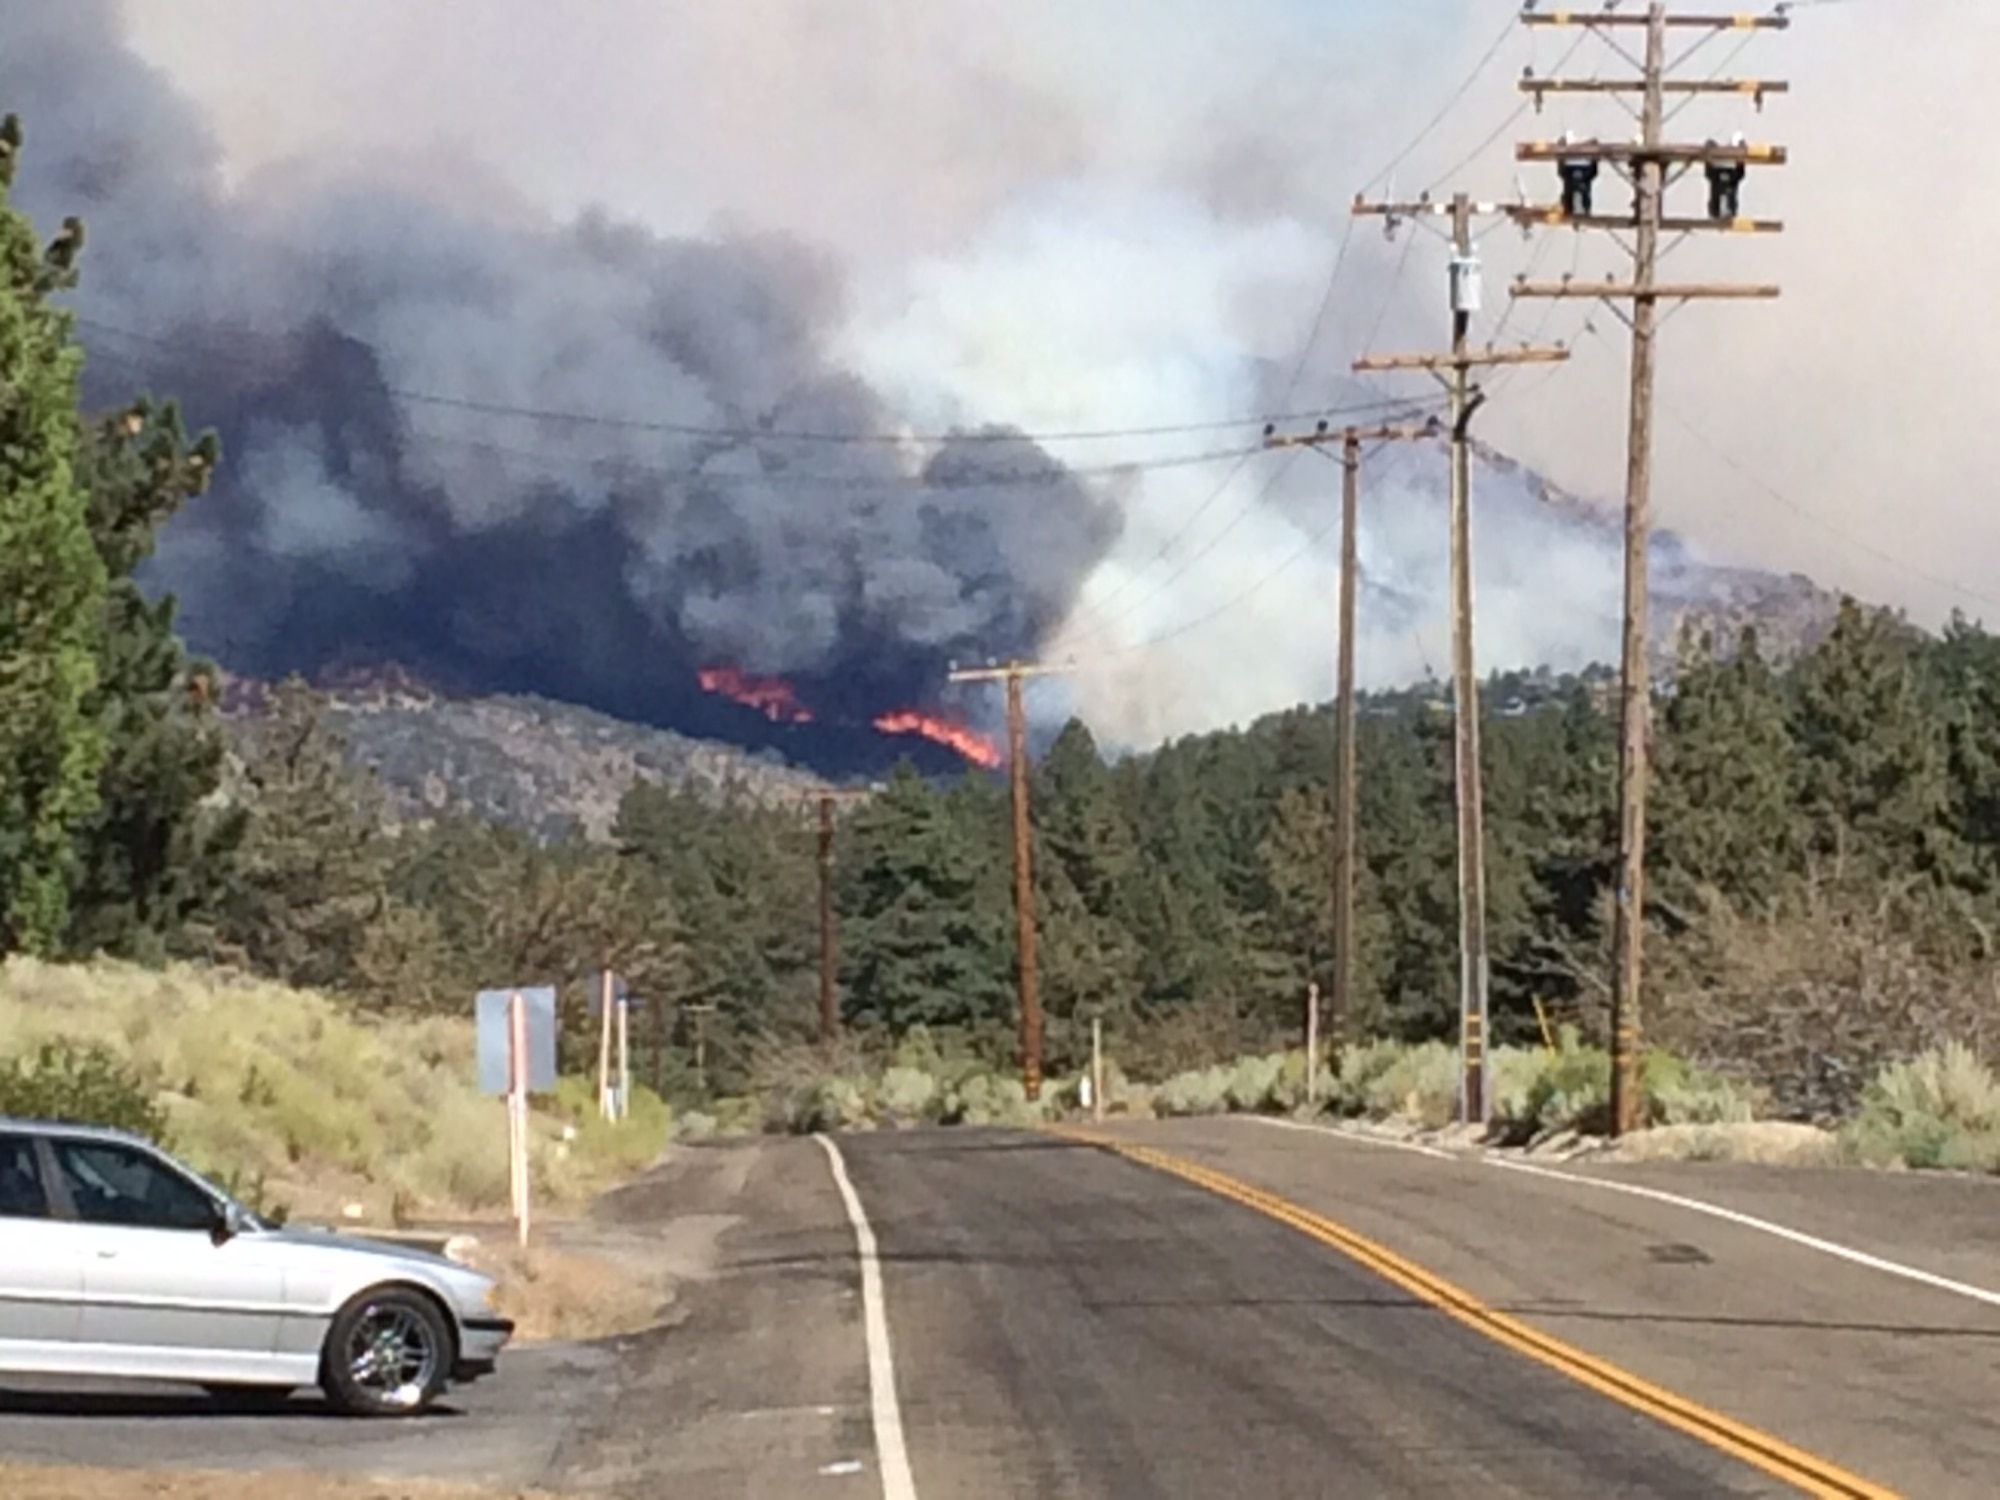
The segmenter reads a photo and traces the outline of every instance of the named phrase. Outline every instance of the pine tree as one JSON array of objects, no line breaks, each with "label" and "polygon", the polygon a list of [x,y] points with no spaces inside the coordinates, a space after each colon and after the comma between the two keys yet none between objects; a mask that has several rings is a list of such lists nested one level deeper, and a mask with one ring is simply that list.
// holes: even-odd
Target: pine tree
[{"label": "pine tree", "polygon": [[1058,736],[1035,774],[1031,804],[1035,828],[1038,917],[1044,1001],[1052,1022],[1116,1017],[1129,1013],[1139,1001],[1140,949],[1131,931],[1132,882],[1141,860],[1138,840],[1117,799],[1111,777],[1087,728],[1074,719]]},{"label": "pine tree", "polygon": [[1958,852],[1942,818],[1948,805],[1943,724],[1927,705],[1916,667],[1911,631],[1887,612],[1866,610],[1844,599],[1834,630],[1798,665],[1793,730],[1798,755],[1801,802],[1810,824],[1814,852],[1826,859],[1835,873],[1937,874],[1950,865]]},{"label": "pine tree", "polygon": [[1734,901],[1766,907],[1780,895],[1788,877],[1800,868],[1806,831],[1799,812],[1798,770],[1784,687],[1763,658],[1754,631],[1745,630],[1727,657],[1717,653],[1712,639],[1683,642],[1672,695],[1659,719],[1657,769],[1649,810],[1650,865],[1657,871],[1660,900],[1688,907],[1702,890],[1713,890]]},{"label": "pine tree", "polygon": [[899,1033],[917,1024],[979,1035],[996,1048],[1012,1031],[1013,1000],[1005,867],[1001,857],[1004,808],[977,789],[934,792],[906,761],[898,766],[883,791],[852,819],[848,854],[841,867],[840,905],[848,1019]]},{"label": "pine tree", "polygon": [[325,723],[326,701],[295,678],[279,686],[248,738],[236,797],[249,815],[240,856],[221,919],[221,940],[259,971],[290,983],[328,988],[352,987],[362,972],[358,963],[370,929],[387,907],[391,852],[386,836],[386,805],[374,780],[350,767],[344,739]]},{"label": "pine tree", "polygon": [[73,826],[92,812],[104,736],[90,714],[106,590],[105,569],[91,541],[87,495],[77,472],[77,388],[80,360],[68,319],[48,299],[71,283],[82,226],[70,220],[62,237],[44,251],[29,221],[10,203],[13,168],[21,142],[19,123],[11,115],[0,127],[0,392],[0,627],[0,954],[17,949],[47,951],[60,943],[66,926]]},{"label": "pine tree", "polygon": [[76,827],[77,861],[70,898],[69,949],[148,960],[203,949],[227,876],[227,863],[242,832],[241,814],[205,805],[221,783],[226,744],[214,708],[214,675],[206,663],[190,662],[175,629],[172,596],[148,602],[134,580],[135,569],[152,553],[158,527],[205,489],[217,462],[213,435],[187,443],[175,408],[141,401],[85,430],[81,456],[93,540],[110,579],[90,713],[107,743],[96,810]]}]

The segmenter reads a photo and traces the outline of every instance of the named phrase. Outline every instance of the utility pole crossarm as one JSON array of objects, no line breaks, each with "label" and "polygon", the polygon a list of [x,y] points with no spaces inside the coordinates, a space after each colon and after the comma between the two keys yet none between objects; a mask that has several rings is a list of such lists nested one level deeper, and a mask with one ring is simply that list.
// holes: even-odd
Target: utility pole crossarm
[{"label": "utility pole crossarm", "polygon": [[[1617,28],[1640,29],[1649,26],[1650,17],[1642,12],[1577,11],[1566,9],[1543,12],[1530,8],[1523,11],[1521,20],[1527,26],[1576,26],[1594,29]],[[1783,14],[1753,15],[1744,12],[1666,15],[1663,20],[1664,29],[1704,29],[1714,31],[1743,30],[1785,30],[1792,24],[1789,16]]]},{"label": "utility pole crossarm", "polygon": [[1312,433],[1286,435],[1278,434],[1274,427],[1267,427],[1262,444],[1267,449],[1302,447],[1321,448],[1335,444],[1384,442],[1408,440],[1415,441],[1444,436],[1446,431],[1441,421],[1434,418],[1425,424],[1335,428],[1322,421]]},{"label": "utility pole crossarm", "polygon": [[1513,296],[1535,298],[1633,299],[1650,298],[1664,301],[1774,299],[1781,295],[1781,288],[1775,285],[1720,283],[1684,283],[1598,282],[1579,281],[1551,282],[1516,281],[1510,289]]},{"label": "utility pole crossarm", "polygon": [[[1781,80],[1746,79],[1712,79],[1708,80],[1665,80],[1661,91],[1667,95],[1735,95],[1748,97],[1760,102],[1765,96],[1790,93],[1789,82]],[[1518,91],[1540,97],[1550,94],[1629,94],[1645,92],[1646,84],[1640,79],[1566,79],[1526,75],[1518,83]]]},{"label": "utility pole crossarm", "polygon": [[1761,143],[1663,142],[1585,140],[1567,141],[1524,141],[1516,144],[1517,162],[1606,161],[1617,163],[1650,162],[1678,164],[1755,165],[1781,166],[1788,164],[1788,149],[1781,145]]},{"label": "utility pole crossarm", "polygon": [[954,669],[949,672],[947,680],[955,684],[1015,680],[1028,677],[1069,674],[1075,670],[1073,666],[1056,664],[1035,664],[1016,662],[1005,665],[998,665],[985,668]]},{"label": "utility pole crossarm", "polygon": [[[1425,197],[1405,202],[1370,202],[1357,195],[1351,205],[1350,212],[1357,216],[1372,216],[1392,218],[1414,218],[1429,215],[1449,216],[1455,212],[1455,203],[1450,200],[1438,200]],[[1500,211],[1501,207],[1498,203],[1468,201],[1465,205],[1466,212],[1473,217],[1489,216]]]},{"label": "utility pole crossarm", "polygon": [[1353,363],[1352,368],[1357,372],[1372,372],[1406,370],[1469,370],[1475,368],[1561,362],[1571,358],[1567,347],[1555,346],[1544,348],[1525,348],[1513,350],[1489,350],[1482,352],[1364,356]]},{"label": "utility pole crossarm", "polygon": [[[1524,227],[1568,228],[1578,230],[1629,231],[1638,227],[1632,217],[1596,214],[1570,215],[1559,205],[1520,204],[1502,210],[1515,222]],[[1662,217],[1659,227],[1663,232],[1677,234],[1705,232],[1744,234],[1775,234],[1784,232],[1783,221],[1737,217],[1720,220],[1700,217]]]}]

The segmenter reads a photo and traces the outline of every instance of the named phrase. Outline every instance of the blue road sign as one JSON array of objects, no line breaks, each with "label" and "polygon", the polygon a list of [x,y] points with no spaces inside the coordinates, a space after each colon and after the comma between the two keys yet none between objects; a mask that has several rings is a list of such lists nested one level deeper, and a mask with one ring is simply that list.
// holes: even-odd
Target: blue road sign
[{"label": "blue road sign", "polygon": [[517,992],[524,1002],[527,1049],[527,1079],[530,1092],[546,1092],[556,1084],[557,991],[552,985],[479,991],[476,998],[478,1081],[481,1092],[504,1095],[508,1090],[510,1070],[509,1001]]}]

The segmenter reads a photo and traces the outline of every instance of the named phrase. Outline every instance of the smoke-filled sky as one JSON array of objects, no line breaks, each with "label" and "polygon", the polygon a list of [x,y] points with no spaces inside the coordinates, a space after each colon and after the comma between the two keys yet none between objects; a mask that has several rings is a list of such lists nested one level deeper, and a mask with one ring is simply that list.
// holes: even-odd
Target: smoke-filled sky
[{"label": "smoke-filled sky", "polygon": [[[789,674],[869,710],[924,692],[950,658],[1042,649],[1087,663],[1072,685],[1038,690],[1045,712],[1076,706],[1108,740],[1130,745],[1326,695],[1332,656],[1335,467],[1309,456],[1198,461],[1255,429],[927,448],[769,441],[754,428],[858,434],[1007,424],[1030,433],[1162,427],[1426,391],[1416,380],[1362,386],[1345,373],[1359,349],[1431,347],[1444,335],[1440,249],[1356,232],[1318,336],[1299,364],[1358,187],[1549,193],[1507,147],[1519,135],[1621,128],[1602,105],[1507,122],[1523,65],[1551,71],[1570,37],[1519,29],[1389,181],[1369,181],[1446,103],[1518,8],[1489,0],[726,0],[275,5],[268,0],[8,0],[0,6],[0,106],[22,112],[31,136],[21,195],[43,221],[78,210],[92,225],[82,310],[101,391],[144,377],[225,430],[232,478],[172,529],[160,564],[199,643],[246,667],[402,653],[483,685],[530,686],[668,720],[703,661]],[[1795,165],[1750,177],[1745,208],[1787,216],[1787,236],[1692,246],[1675,269],[1785,283],[1779,304],[1696,306],[1666,336],[1659,511],[1707,555],[1804,572],[1936,618],[1956,604],[1978,612],[2000,529],[1973,458],[1995,212],[1991,96],[1973,70],[2000,45],[2000,14],[1972,0],[1865,0],[1801,11],[1790,34],[1756,41],[1730,68],[1794,81],[1760,121],[1735,104],[1691,108],[1677,128],[1787,141]],[[1565,525],[1494,483],[1478,521],[1481,664],[1572,663],[1608,653],[1618,588],[1610,539]],[[1390,683],[1444,665],[1441,459],[1427,447],[1377,461],[1362,535],[1365,678]],[[1615,494],[1622,467],[1621,328],[1600,310],[1571,368],[1500,378],[1480,431],[1572,487]],[[1608,271],[1609,247],[1500,230],[1485,239],[1491,326],[1515,269]],[[1585,309],[1530,306],[1505,323],[1507,337],[1578,335]],[[595,414],[627,425],[534,423],[424,397]],[[1587,42],[1570,71],[1608,71],[1610,54]],[[1727,37],[1690,65],[1703,73],[1729,60]]]}]

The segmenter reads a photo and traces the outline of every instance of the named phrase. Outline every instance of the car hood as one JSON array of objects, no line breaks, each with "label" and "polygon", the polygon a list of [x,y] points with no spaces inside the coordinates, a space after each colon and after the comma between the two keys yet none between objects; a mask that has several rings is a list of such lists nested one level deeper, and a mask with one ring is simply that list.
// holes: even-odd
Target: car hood
[{"label": "car hood", "polygon": [[278,1243],[313,1247],[353,1254],[364,1254],[423,1266],[439,1271],[462,1276],[482,1276],[476,1269],[434,1252],[330,1229],[285,1227],[257,1231],[260,1238]]}]

